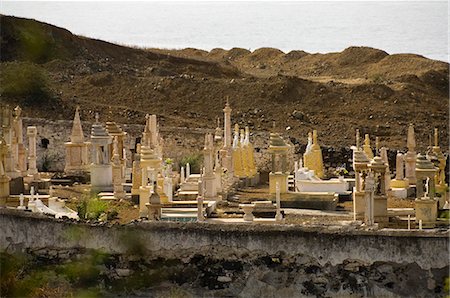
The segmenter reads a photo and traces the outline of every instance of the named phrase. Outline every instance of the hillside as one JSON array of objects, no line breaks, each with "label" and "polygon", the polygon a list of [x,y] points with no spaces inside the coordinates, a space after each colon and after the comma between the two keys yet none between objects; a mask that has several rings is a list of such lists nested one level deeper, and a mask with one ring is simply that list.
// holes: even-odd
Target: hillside
[{"label": "hillside", "polygon": [[360,128],[362,132],[380,136],[382,144],[394,148],[404,148],[407,123],[415,122],[418,142],[422,149],[428,145],[428,135],[436,125],[441,131],[441,146],[448,144],[447,125],[449,120],[448,109],[448,64],[411,54],[390,55],[380,50],[361,47],[351,47],[339,53],[311,54],[301,51],[285,53],[276,49],[264,48],[251,52],[236,48],[230,50],[216,49],[209,52],[193,49],[175,50],[141,49],[122,46],[74,35],[64,29],[32,20],[1,15],[1,102],[24,105],[25,116],[53,119],[71,119],[76,105],[80,105],[83,111],[82,119],[91,119],[97,110],[103,120],[112,119],[126,123],[143,123],[145,113],[155,113],[161,116],[161,124],[170,126],[205,127],[215,128],[215,117],[221,117],[225,98],[229,95],[233,110],[233,120],[257,130],[270,129],[273,121],[293,140],[305,142],[307,131],[318,129],[321,143],[336,147],[352,145],[354,141],[354,128]]}]

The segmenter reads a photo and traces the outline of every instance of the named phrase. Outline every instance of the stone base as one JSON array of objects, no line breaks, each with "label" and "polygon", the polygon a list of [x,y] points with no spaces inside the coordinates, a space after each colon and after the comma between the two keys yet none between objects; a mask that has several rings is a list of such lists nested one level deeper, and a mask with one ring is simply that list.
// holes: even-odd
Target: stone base
[{"label": "stone base", "polygon": [[389,221],[389,219],[387,209],[387,197],[385,196],[375,196],[374,199],[374,221],[377,223],[384,223]]},{"label": "stone base", "polygon": [[405,189],[409,187],[409,181],[407,179],[399,180],[394,179],[390,181],[390,184],[391,188],[403,188]]},{"label": "stone base", "polygon": [[139,205],[139,194],[135,195],[137,194],[132,194],[131,196],[131,200],[133,204],[138,205]]},{"label": "stone base", "polygon": [[353,211],[356,218],[356,220],[362,220],[364,219],[365,209],[365,193],[363,192],[357,192],[354,188],[353,193]]},{"label": "stone base", "polygon": [[276,186],[277,182],[278,182],[280,189],[280,193],[287,193],[288,191],[288,174],[278,173],[270,173],[269,176],[269,193],[273,194],[276,193]]},{"label": "stone base", "polygon": [[411,187],[407,188],[407,198],[411,198],[415,199],[416,194],[416,190],[415,185],[413,186],[409,186]]},{"label": "stone base", "polygon": [[391,195],[396,198],[402,199],[406,199],[407,197],[407,189],[405,188],[392,188],[391,191]]},{"label": "stone base", "polygon": [[103,165],[91,164],[91,190],[94,192],[112,192],[113,190],[112,177],[112,166],[110,165]]},{"label": "stone base", "polygon": [[148,209],[146,206],[149,202],[150,197],[151,193],[151,187],[149,186],[147,187],[140,187],[139,202],[139,217],[148,217]]},{"label": "stone base", "polygon": [[6,204],[6,202],[10,195],[10,187],[9,182],[10,184],[10,178],[7,176],[1,176],[0,179],[0,206],[5,206]]},{"label": "stone base", "polygon": [[415,200],[416,221],[418,224],[419,220],[422,220],[422,227],[425,228],[434,228],[437,217],[437,203],[435,200],[428,198],[421,198]]},{"label": "stone base", "polygon": [[337,206],[338,200],[338,195],[333,193],[317,193],[319,192],[311,193],[303,193],[289,192],[281,195],[281,208],[298,208],[303,209],[324,210],[328,210],[335,211]]},{"label": "stone base", "polygon": [[23,177],[18,177],[16,178],[11,178],[10,182],[9,183],[9,194],[14,195],[18,195],[25,192],[24,185],[24,181]]}]

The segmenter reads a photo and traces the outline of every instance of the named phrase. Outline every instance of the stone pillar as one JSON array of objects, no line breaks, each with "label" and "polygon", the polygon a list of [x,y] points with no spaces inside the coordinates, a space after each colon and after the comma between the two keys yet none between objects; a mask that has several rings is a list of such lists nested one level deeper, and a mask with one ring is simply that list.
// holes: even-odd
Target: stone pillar
[{"label": "stone pillar", "polygon": [[281,200],[280,187],[279,182],[276,182],[276,214],[275,219],[277,222],[281,222],[283,218],[282,214],[281,213]]},{"label": "stone pillar", "polygon": [[180,183],[184,183],[185,181],[185,170],[183,166],[180,168]]},{"label": "stone pillar", "polygon": [[204,194],[205,190],[206,189],[202,188],[200,193],[197,197],[197,221],[201,222],[205,220],[204,211],[203,212]]},{"label": "stone pillar", "polygon": [[6,174],[5,168],[6,156],[8,152],[8,147],[3,137],[3,133],[0,136],[0,207],[1,207],[5,206],[10,194],[10,181],[11,179]]},{"label": "stone pillar", "polygon": [[367,226],[371,226],[375,223],[374,220],[374,197],[375,181],[373,173],[369,173],[365,181],[365,210],[364,221]]},{"label": "stone pillar", "polygon": [[117,135],[115,138],[114,136],[113,148],[112,169],[112,177],[113,183],[114,197],[117,199],[124,199],[126,196],[122,183],[123,179],[122,178],[122,164],[119,153],[118,139]]},{"label": "stone pillar", "polygon": [[227,172],[230,177],[233,177],[233,171],[234,173],[232,158],[232,146],[231,142],[232,138],[231,133],[232,135],[231,126],[231,113],[232,109],[230,107],[228,97],[227,99],[226,105],[223,110],[224,114],[224,135],[223,148],[219,151],[221,152],[222,166],[227,169]]},{"label": "stone pillar", "polygon": [[190,164],[188,163],[186,163],[186,179],[189,179],[189,177],[191,174]]},{"label": "stone pillar", "polygon": [[389,192],[391,189],[391,179],[390,174],[391,174],[389,166],[388,155],[387,149],[386,147],[382,147],[380,150],[380,155],[383,161],[385,162],[386,166],[386,170],[384,176],[386,188],[386,192]]},{"label": "stone pillar", "polygon": [[405,168],[405,173],[406,179],[408,179],[410,185],[414,185],[416,182],[415,170],[416,166],[416,154],[415,150],[416,144],[413,124],[410,124],[408,128],[407,141],[407,146],[408,150],[405,156],[406,165]]},{"label": "stone pillar", "polygon": [[17,145],[17,168],[21,173],[22,177],[27,175],[27,164],[26,149],[23,142],[23,126],[21,114],[22,109],[18,106],[14,109],[15,112],[14,123],[16,135]]},{"label": "stone pillar", "polygon": [[208,200],[218,200],[216,184],[216,178],[214,173],[213,164],[214,160],[213,151],[214,153],[213,135],[209,133],[205,135],[205,145],[203,150],[204,162],[204,174],[202,178],[203,182],[203,186],[205,189],[204,198]]},{"label": "stone pillar", "polygon": [[30,126],[28,127],[27,128],[27,136],[29,140],[29,146],[28,151],[29,149],[28,156],[28,175],[31,176],[35,177],[38,173],[38,172],[36,164],[36,146],[37,128],[34,126]]},{"label": "stone pillar", "polygon": [[133,201],[136,202],[138,201],[139,193],[139,189],[141,185],[142,179],[140,162],[141,156],[140,157],[141,151],[141,144],[137,144],[136,155],[135,153],[134,160],[132,166],[132,184],[131,193]]},{"label": "stone pillar", "polygon": [[363,150],[366,154],[366,155],[369,159],[373,159],[374,155],[370,145],[370,139],[369,134],[365,134],[364,144],[363,146]]}]

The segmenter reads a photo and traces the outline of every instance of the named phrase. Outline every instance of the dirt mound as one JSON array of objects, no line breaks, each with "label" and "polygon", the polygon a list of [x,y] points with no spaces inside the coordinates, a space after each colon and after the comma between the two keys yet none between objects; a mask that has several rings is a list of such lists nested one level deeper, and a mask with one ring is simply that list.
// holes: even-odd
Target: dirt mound
[{"label": "dirt mound", "polygon": [[270,48],[259,48],[254,51],[248,56],[248,60],[255,62],[262,62],[266,63],[272,61],[281,56],[285,53],[278,49]]},{"label": "dirt mound", "polygon": [[310,54],[304,51],[294,50],[284,55],[284,61],[295,61],[300,59]]},{"label": "dirt mound", "polygon": [[363,64],[376,63],[388,55],[386,52],[377,49],[366,47],[349,47],[342,52],[337,55],[336,62],[337,64],[342,65],[358,66]]},{"label": "dirt mound", "polygon": [[[48,77],[54,100],[43,105],[23,106],[25,116],[52,119],[72,119],[75,106],[80,105],[83,111],[83,120],[93,120],[96,110],[104,120],[114,114],[114,120],[123,123],[144,123],[145,112],[159,114],[160,125],[214,128],[216,117],[221,117],[225,98],[230,97],[233,110],[233,123],[250,126],[251,130],[270,130],[274,121],[279,129],[295,143],[305,144],[308,131],[318,129],[320,144],[337,147],[354,145],[354,129],[381,137],[381,145],[404,150],[406,143],[406,130],[410,122],[415,122],[419,151],[428,145],[427,137],[434,126],[441,130],[441,144],[448,144],[448,64],[414,55],[388,55],[383,51],[362,47],[352,47],[340,53],[312,54],[301,51],[292,51],[286,54],[277,49],[263,48],[251,52],[237,47],[230,50],[214,49],[209,52],[194,49],[174,50],[153,49],[147,50],[126,47],[72,35],[69,31],[34,21],[2,16],[2,71],[11,59],[20,64],[29,58],[23,55],[20,36],[29,32],[37,43],[43,35],[51,37],[50,55],[37,65]],[[2,94],[1,101],[17,105],[17,98]],[[39,28],[30,31],[28,26]]]}]

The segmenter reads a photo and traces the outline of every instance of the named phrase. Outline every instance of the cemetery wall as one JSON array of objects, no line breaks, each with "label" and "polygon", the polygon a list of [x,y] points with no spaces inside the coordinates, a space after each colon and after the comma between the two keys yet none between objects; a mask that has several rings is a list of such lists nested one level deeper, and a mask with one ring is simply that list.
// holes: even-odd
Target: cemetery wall
[{"label": "cemetery wall", "polygon": [[208,295],[251,297],[264,293],[268,296],[285,297],[300,297],[306,295],[321,296],[325,295],[390,297],[402,296],[439,297],[445,294],[444,285],[449,269],[448,251],[449,245],[447,232],[369,231],[321,227],[309,227],[282,225],[213,224],[195,223],[139,222],[124,225],[81,224],[13,210],[0,209],[0,248],[10,253],[25,252],[52,263],[69,259],[76,259],[92,250],[110,254],[107,266],[103,266],[104,276],[114,276],[119,279],[137,272],[147,271],[154,275],[165,273],[165,285],[180,286],[197,296]]}]

